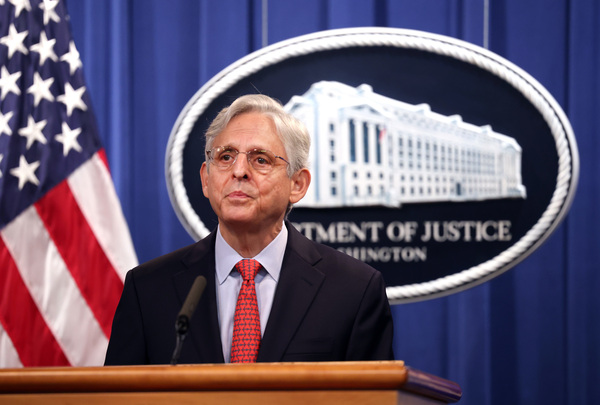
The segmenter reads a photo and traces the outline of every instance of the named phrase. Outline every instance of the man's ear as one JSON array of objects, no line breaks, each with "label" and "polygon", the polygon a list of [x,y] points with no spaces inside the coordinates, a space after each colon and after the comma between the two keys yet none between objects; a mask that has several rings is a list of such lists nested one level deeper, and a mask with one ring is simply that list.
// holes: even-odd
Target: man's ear
[{"label": "man's ear", "polygon": [[292,185],[289,202],[294,204],[301,200],[305,195],[307,191],[311,181],[311,175],[308,169],[304,168],[298,171],[291,177]]},{"label": "man's ear", "polygon": [[207,192],[208,180],[208,167],[205,161],[203,163],[200,169],[200,175],[202,186],[203,193],[206,198],[208,198]]}]

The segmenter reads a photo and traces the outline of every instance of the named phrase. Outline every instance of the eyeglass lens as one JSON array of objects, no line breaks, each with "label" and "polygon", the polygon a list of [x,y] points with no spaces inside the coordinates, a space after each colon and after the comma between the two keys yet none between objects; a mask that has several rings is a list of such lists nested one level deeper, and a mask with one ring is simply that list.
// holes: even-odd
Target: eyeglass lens
[{"label": "eyeglass lens", "polygon": [[[232,148],[218,147],[211,150],[210,153],[212,160],[217,167],[224,168],[229,168],[236,162],[239,154],[246,154],[248,162],[255,170],[266,172],[264,171],[270,171],[275,164],[275,162],[278,157],[268,150],[258,149],[253,149],[245,152],[241,152]],[[282,157],[281,159],[285,161]]]}]

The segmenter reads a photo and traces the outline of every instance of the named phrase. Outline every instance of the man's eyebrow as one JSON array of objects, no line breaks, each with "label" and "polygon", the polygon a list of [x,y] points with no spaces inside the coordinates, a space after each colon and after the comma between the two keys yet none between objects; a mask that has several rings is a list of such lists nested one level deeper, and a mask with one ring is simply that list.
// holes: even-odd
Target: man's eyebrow
[{"label": "man's eyebrow", "polygon": [[[271,150],[267,147],[258,145],[250,145],[245,152],[252,150],[260,150],[258,151]],[[239,149],[238,148],[231,145],[225,145],[220,147],[227,150],[230,149],[239,151]]]}]

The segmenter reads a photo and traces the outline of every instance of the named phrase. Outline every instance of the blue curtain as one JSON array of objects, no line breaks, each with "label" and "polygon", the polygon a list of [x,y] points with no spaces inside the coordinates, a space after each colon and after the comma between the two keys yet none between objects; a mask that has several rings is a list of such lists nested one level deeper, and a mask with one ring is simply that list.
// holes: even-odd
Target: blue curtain
[{"label": "blue curtain", "polygon": [[568,217],[543,246],[513,269],[482,285],[445,298],[394,306],[396,356],[413,367],[454,380],[464,389],[463,404],[588,404],[600,402],[600,265],[600,220],[597,209],[600,205],[600,146],[595,129],[600,128],[600,2],[594,0],[274,0],[69,0],[68,4],[75,40],[83,60],[84,70],[118,192],[140,261],[144,261],[192,242],[174,214],[167,192],[164,174],[164,156],[170,131],[185,102],[210,78],[231,63],[265,45],[312,32],[342,27],[381,26],[416,29],[455,37],[490,49],[524,69],[544,85],[569,115],[579,146],[581,169],[578,191]]}]

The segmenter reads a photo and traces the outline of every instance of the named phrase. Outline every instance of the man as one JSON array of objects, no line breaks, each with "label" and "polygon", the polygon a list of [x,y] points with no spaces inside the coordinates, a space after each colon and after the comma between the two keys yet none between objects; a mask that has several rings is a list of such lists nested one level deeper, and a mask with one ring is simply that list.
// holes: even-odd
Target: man
[{"label": "man", "polygon": [[[193,281],[199,274],[207,278],[207,286],[192,317],[189,331],[179,359],[179,363],[218,363],[238,361],[278,362],[291,361],[392,360],[392,319],[381,274],[368,265],[328,247],[312,242],[299,233],[285,218],[291,207],[305,195],[311,179],[307,166],[310,138],[304,126],[285,111],[279,103],[264,95],[242,96],[218,114],[206,133],[206,160],[200,170],[203,191],[218,218],[218,227],[206,238],[194,244],[141,265],[127,273],[122,296],[115,315],[105,364],[169,364],[175,343],[174,322]],[[247,302],[255,315],[252,333],[248,331],[241,310]]]}]

